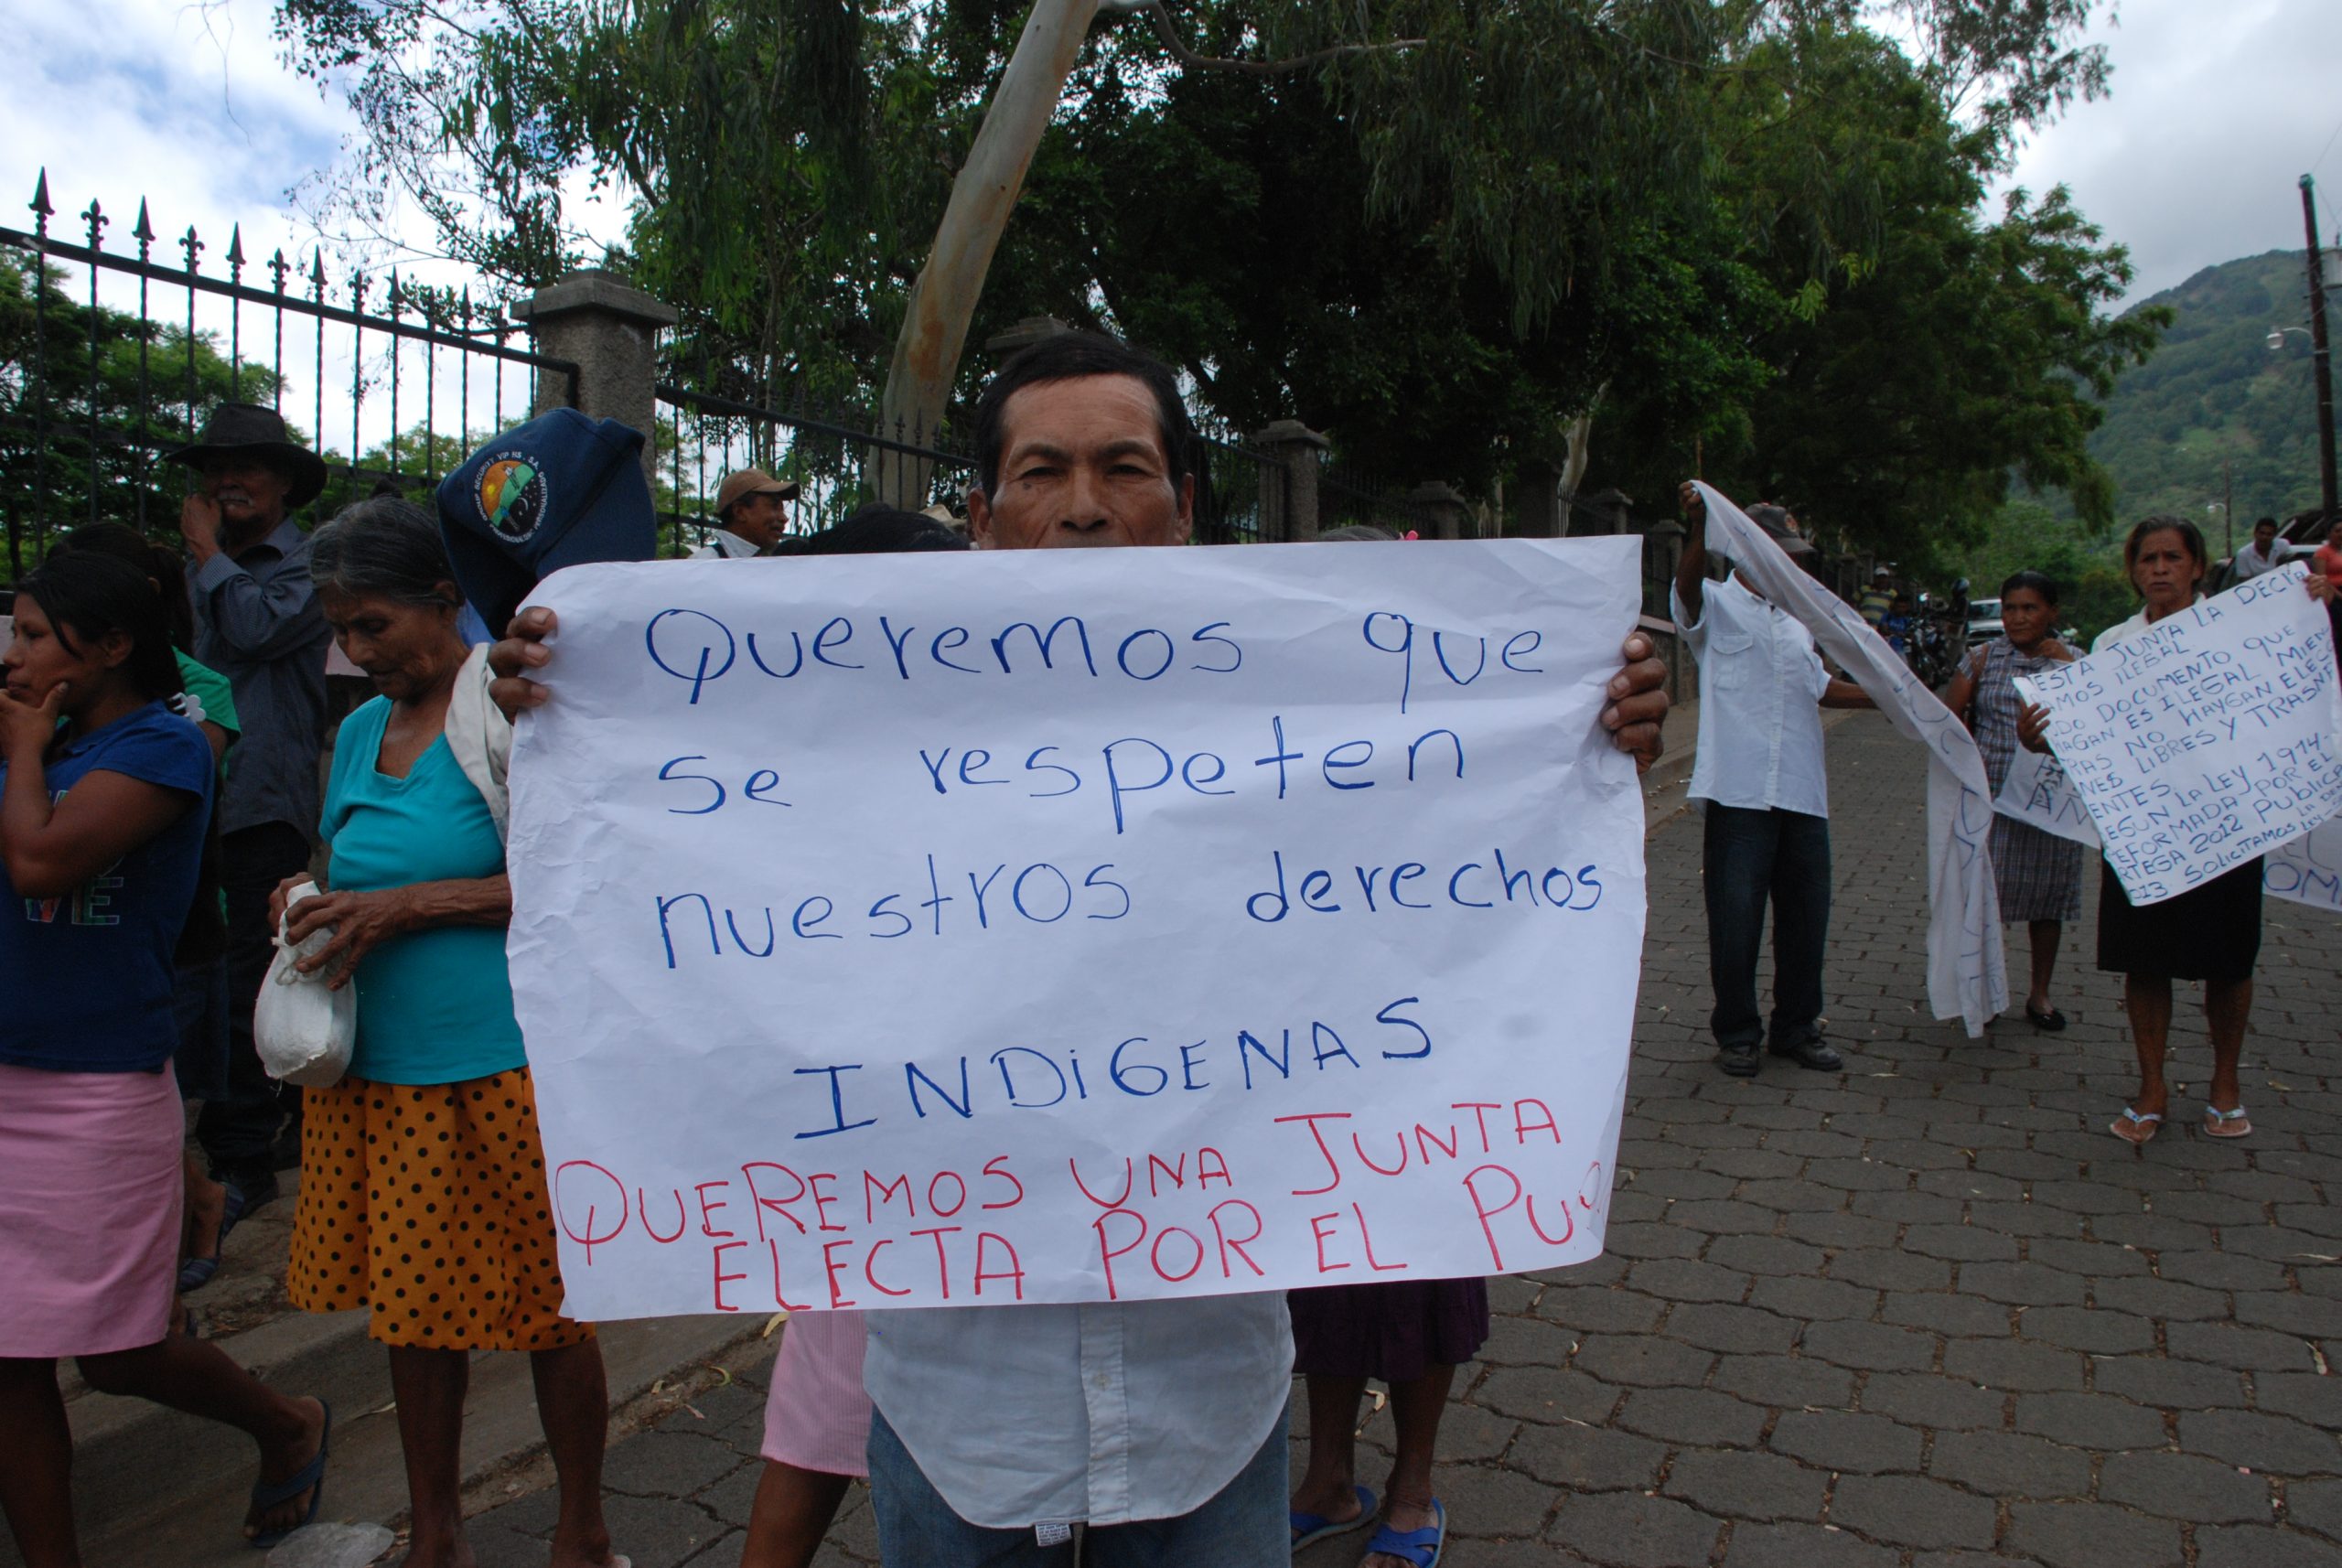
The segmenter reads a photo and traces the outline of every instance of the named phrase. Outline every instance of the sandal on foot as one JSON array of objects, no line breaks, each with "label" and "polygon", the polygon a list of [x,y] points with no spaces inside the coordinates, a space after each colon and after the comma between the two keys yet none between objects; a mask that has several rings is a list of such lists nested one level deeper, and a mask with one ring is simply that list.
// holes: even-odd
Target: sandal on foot
[{"label": "sandal on foot", "polygon": [[318,1448],[311,1459],[295,1474],[280,1482],[257,1481],[252,1489],[251,1500],[254,1512],[263,1512],[289,1501],[306,1491],[310,1494],[308,1505],[299,1524],[279,1530],[266,1530],[247,1539],[253,1549],[267,1550],[280,1543],[295,1530],[314,1522],[318,1516],[332,1425],[332,1407],[321,1401],[323,1418]]},{"label": "sandal on foot", "polygon": [[1360,1506],[1359,1514],[1347,1520],[1336,1520],[1327,1516],[1289,1509],[1289,1522],[1292,1532],[1292,1550],[1296,1552],[1317,1541],[1360,1529],[1374,1520],[1379,1507],[1376,1494],[1364,1485],[1354,1485],[1352,1489]]},{"label": "sandal on foot", "polygon": [[2118,1120],[2110,1125],[2110,1131],[2117,1137],[2136,1146],[2142,1146],[2153,1140],[2164,1119],[2161,1113],[2141,1113],[2127,1106]]},{"label": "sandal on foot", "polygon": [[2249,1136],[2252,1130],[2246,1110],[2240,1105],[2231,1110],[2222,1111],[2207,1103],[2202,1129],[2205,1136],[2222,1139],[2237,1139]]},{"label": "sandal on foot", "polygon": [[1433,1524],[1412,1531],[1398,1531],[1386,1524],[1367,1542],[1367,1555],[1381,1553],[1400,1558],[1420,1568],[1435,1568],[1442,1555],[1446,1519],[1443,1504],[1434,1498],[1430,1505],[1434,1518]]},{"label": "sandal on foot", "polygon": [[210,1283],[220,1270],[223,1256],[225,1240],[243,1213],[241,1196],[231,1184],[227,1189],[230,1197],[223,1208],[222,1219],[216,1233],[213,1252],[208,1256],[189,1256],[182,1261],[178,1273],[177,1289],[183,1294],[193,1292]]},{"label": "sandal on foot", "polygon": [[2045,1011],[2036,1011],[2028,1004],[2025,1009],[2025,1016],[2036,1028],[2045,1032],[2058,1032],[2067,1027],[2068,1021],[2061,1010],[2052,1007]]}]

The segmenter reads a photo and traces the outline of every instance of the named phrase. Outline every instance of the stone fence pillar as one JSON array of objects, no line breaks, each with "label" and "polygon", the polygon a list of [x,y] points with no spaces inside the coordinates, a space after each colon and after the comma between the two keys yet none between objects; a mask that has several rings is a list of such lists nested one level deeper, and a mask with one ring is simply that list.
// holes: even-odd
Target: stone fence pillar
[{"label": "stone fence pillar", "polygon": [[[578,371],[574,404],[565,380],[557,373],[540,374],[535,414],[569,405],[594,418],[612,418],[650,435],[655,434],[656,338],[660,329],[678,323],[676,310],[601,268],[570,273],[555,283],[514,304],[511,315],[530,326],[538,352],[576,363]],[[655,483],[653,442],[647,442],[641,453],[645,472]]]},{"label": "stone fence pillar", "polygon": [[1327,437],[1296,420],[1280,419],[1265,426],[1252,437],[1252,445],[1275,460],[1276,469],[1262,474],[1265,489],[1261,499],[1261,538],[1263,542],[1315,542],[1319,532],[1318,484],[1322,454],[1330,446]]},{"label": "stone fence pillar", "polygon": [[1519,477],[1521,534],[1526,537],[1552,538],[1563,535],[1563,503],[1559,487],[1563,472],[1560,466],[1543,458],[1530,458],[1520,465]]},{"label": "stone fence pillar", "polygon": [[1430,481],[1414,488],[1406,498],[1410,503],[1427,513],[1434,524],[1434,537],[1446,541],[1477,536],[1477,529],[1465,498],[1445,482]]}]

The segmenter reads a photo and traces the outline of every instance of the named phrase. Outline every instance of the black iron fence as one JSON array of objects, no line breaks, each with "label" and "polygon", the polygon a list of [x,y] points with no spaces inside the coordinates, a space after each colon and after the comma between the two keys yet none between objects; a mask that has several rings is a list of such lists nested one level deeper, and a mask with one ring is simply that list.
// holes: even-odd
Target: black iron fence
[{"label": "black iron fence", "polygon": [[1439,521],[1426,510],[1377,485],[1357,470],[1337,463],[1323,467],[1318,480],[1318,523],[1320,533],[1352,524],[1380,527],[1401,535],[1413,532],[1425,537],[1437,537]]},{"label": "black iron fence", "polygon": [[882,493],[917,489],[915,507],[940,506],[963,516],[962,494],[973,477],[975,458],[951,443],[949,429],[897,420],[890,433],[874,411],[842,403],[825,403],[800,395],[778,408],[662,382],[654,389],[660,408],[652,440],[663,552],[677,555],[704,542],[716,525],[715,505],[724,477],[750,466],[800,485],[800,495],[790,508],[789,533],[811,533],[833,525]]},{"label": "black iron fence", "polygon": [[1225,428],[1208,421],[1199,423],[1193,537],[1198,543],[1216,544],[1258,542],[1265,536],[1286,479],[1282,463],[1273,457],[1242,445]]},{"label": "black iron fence", "polygon": [[209,246],[193,227],[164,242],[142,199],[129,236],[135,249],[107,249],[106,232],[116,221],[93,200],[79,215],[81,242],[59,237],[44,171],[30,201],[31,231],[0,227],[0,516],[5,516],[12,575],[40,559],[53,533],[83,521],[114,519],[160,532],[174,531],[186,479],[162,455],[194,439],[212,404],[230,399],[273,406],[328,463],[332,477],[317,515],[385,486],[407,490],[435,482],[476,438],[527,417],[538,403],[541,377],[559,376],[560,401],[575,401],[576,366],[512,343],[526,329],[501,310],[458,293],[353,269],[336,278],[315,250],[305,267],[280,249],[254,264],[236,226],[212,271],[204,270]]}]

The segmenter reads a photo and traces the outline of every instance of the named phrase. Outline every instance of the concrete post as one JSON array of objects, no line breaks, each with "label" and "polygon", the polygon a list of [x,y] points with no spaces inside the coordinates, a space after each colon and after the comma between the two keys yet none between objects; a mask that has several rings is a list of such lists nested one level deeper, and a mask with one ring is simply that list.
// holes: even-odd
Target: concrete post
[{"label": "concrete post", "polygon": [[1470,510],[1463,496],[1444,481],[1429,481],[1416,487],[1406,498],[1412,504],[1428,513],[1434,524],[1434,538],[1448,540],[1477,536],[1477,528],[1470,521]]},{"label": "concrete post", "polygon": [[1544,458],[1531,458],[1521,463],[1519,472],[1521,524],[1520,531],[1525,537],[1550,538],[1562,536],[1564,531],[1559,486],[1563,474],[1561,466]]},{"label": "concrete post", "polygon": [[1318,483],[1322,453],[1330,447],[1327,437],[1296,420],[1284,419],[1273,422],[1251,437],[1253,446],[1274,458],[1283,481],[1262,495],[1261,536],[1263,542],[1314,542],[1319,534]]},{"label": "concrete post", "polygon": [[[676,325],[676,310],[602,269],[587,269],[573,273],[512,306],[512,316],[530,326],[538,352],[571,361],[579,366],[574,403],[570,388],[559,373],[541,374],[534,414],[570,405],[591,417],[616,419],[650,435],[655,435],[656,337],[661,328]],[[641,452],[645,474],[654,481],[653,442],[647,441]]]}]

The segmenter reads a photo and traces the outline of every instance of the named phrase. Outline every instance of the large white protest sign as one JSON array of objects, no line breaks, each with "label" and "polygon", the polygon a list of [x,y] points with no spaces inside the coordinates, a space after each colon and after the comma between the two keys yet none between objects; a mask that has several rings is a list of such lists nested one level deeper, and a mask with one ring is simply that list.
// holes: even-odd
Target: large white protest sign
[{"label": "large white protest sign", "polygon": [[2303,569],[2294,563],[2172,615],[2086,658],[2019,680],[2019,690],[2051,710],[2047,736],[2099,829],[2108,861],[2134,905],[2159,903],[2304,834],[2342,808],[2342,703],[2327,612],[2303,590]]},{"label": "large white protest sign", "polygon": [[2055,756],[2017,748],[1994,804],[1994,811],[2052,834],[2093,847],[2100,843],[2098,830]]},{"label": "large white protest sign", "polygon": [[1925,746],[1928,756],[1928,988],[1931,1010],[1938,1018],[1959,1017],[1971,1037],[2007,1006],[2008,995],[1996,893],[1987,849],[1993,803],[1982,757],[1970,733],[1855,610],[1820,586],[1731,501],[1703,481],[1697,486],[1706,504],[1711,549],[1728,555],[1767,598],[1797,617],[1824,650],[1874,701],[1900,734]]},{"label": "large white protest sign", "polygon": [[2313,831],[2270,851],[2263,861],[2263,888],[2267,895],[2342,914],[2342,817],[2335,817]]},{"label": "large white protest sign", "polygon": [[1622,1108],[1644,914],[1639,788],[1598,719],[1638,606],[1637,540],[1002,553],[578,567],[551,578],[532,599],[558,612],[548,703],[520,725],[512,769],[512,983],[537,1085],[569,1310],[581,1316],[1149,1298],[1526,1271],[1599,1252]]}]

